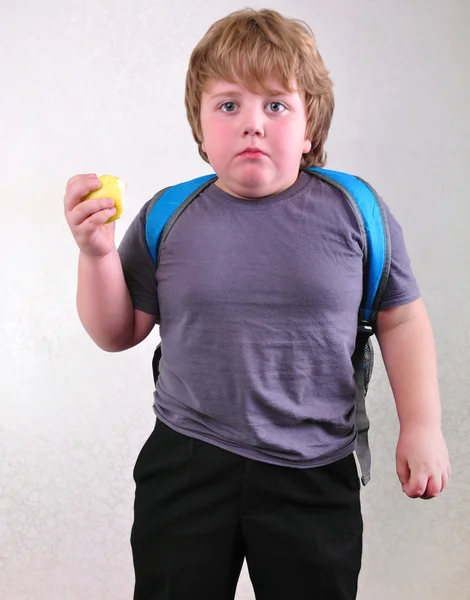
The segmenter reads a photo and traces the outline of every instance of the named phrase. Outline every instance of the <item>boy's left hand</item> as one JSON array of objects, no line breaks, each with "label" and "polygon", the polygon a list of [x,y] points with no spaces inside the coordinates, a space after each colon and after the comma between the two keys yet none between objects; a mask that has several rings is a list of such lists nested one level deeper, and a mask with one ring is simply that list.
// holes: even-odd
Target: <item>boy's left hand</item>
[{"label": "boy's left hand", "polygon": [[396,451],[396,464],[397,474],[402,486],[402,490],[410,498],[430,499],[436,497],[446,486],[451,473],[448,450],[440,427],[434,427],[420,426],[403,428],[401,429]]}]

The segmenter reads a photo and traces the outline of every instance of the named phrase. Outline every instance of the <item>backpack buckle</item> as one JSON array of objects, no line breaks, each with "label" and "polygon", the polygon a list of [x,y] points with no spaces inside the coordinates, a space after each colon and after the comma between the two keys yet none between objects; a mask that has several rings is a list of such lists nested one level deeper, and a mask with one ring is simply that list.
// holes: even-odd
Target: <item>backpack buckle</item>
[{"label": "backpack buckle", "polygon": [[361,320],[358,324],[358,333],[364,335],[368,337],[372,336],[374,333],[374,329],[370,322],[365,320]]}]

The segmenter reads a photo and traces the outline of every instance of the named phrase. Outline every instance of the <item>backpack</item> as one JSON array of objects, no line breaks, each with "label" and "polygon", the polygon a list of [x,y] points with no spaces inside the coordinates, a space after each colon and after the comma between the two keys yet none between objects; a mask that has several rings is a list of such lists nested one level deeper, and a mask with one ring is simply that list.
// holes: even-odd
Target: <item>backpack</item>
[{"label": "backpack", "polygon": [[[370,424],[366,411],[365,401],[373,368],[374,352],[371,337],[376,331],[376,320],[389,275],[391,258],[390,235],[386,214],[382,201],[373,188],[361,178],[348,174],[314,167],[303,170],[310,175],[319,178],[340,190],[356,215],[362,231],[364,246],[363,291],[358,317],[358,325],[355,349],[352,358],[356,390],[356,407],[355,416],[357,431],[356,455],[361,469],[361,479],[364,486],[370,481],[371,458],[368,440],[368,432]],[[212,174],[160,190],[151,200],[146,212],[146,240],[151,257],[157,267],[162,245],[178,218],[189,204],[206,188],[216,180],[217,176]],[[158,344],[153,357],[152,366],[155,385],[159,375],[159,364],[161,356],[161,344]]]}]

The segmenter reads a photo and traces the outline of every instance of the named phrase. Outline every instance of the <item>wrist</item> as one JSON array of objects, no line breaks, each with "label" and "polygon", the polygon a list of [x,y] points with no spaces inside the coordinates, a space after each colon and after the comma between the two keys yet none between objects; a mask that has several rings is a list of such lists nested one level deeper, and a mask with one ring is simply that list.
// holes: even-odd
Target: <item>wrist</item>
[{"label": "wrist", "polygon": [[441,432],[441,419],[436,417],[432,418],[427,417],[423,418],[415,417],[411,419],[400,419],[400,434],[416,433],[420,431],[424,431],[428,432],[430,431]]},{"label": "wrist", "polygon": [[89,253],[84,250],[80,249],[79,260],[81,263],[85,263],[89,265],[99,265],[108,263],[117,253],[116,247],[113,247],[110,251],[105,254],[97,254]]}]

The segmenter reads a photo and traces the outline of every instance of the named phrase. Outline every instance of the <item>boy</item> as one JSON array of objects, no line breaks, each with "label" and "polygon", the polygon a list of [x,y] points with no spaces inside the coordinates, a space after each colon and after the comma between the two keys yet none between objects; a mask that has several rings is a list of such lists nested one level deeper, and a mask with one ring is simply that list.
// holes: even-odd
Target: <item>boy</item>
[{"label": "boy", "polygon": [[[134,473],[136,484],[135,517],[131,538],[136,579],[134,600],[233,600],[242,562],[246,558],[257,600],[353,600],[356,596],[362,549],[360,485],[353,455],[355,449],[353,354],[356,338],[358,309],[362,293],[363,243],[358,221],[338,190],[299,169],[325,165],[324,147],[334,108],[331,81],[309,28],[269,10],[236,12],[214,24],[193,51],[187,75],[185,109],[202,158],[211,164],[218,178],[182,213],[162,247],[157,269],[146,247],[144,221],[148,202],[133,222],[117,252],[113,225],[103,225],[114,212],[111,200],[80,200],[100,185],[95,175],[79,175],[69,180],[65,198],[66,219],[80,248],[77,306],[84,327],[95,342],[106,351],[122,351],[143,341],[158,321],[163,349],[155,395],[156,426],[138,457]],[[388,210],[392,251],[391,271],[377,323],[377,336],[396,401],[400,425],[396,469],[404,492],[411,497],[433,498],[444,489],[451,471],[440,423],[440,406],[432,331],[407,256],[400,228]]]}]

